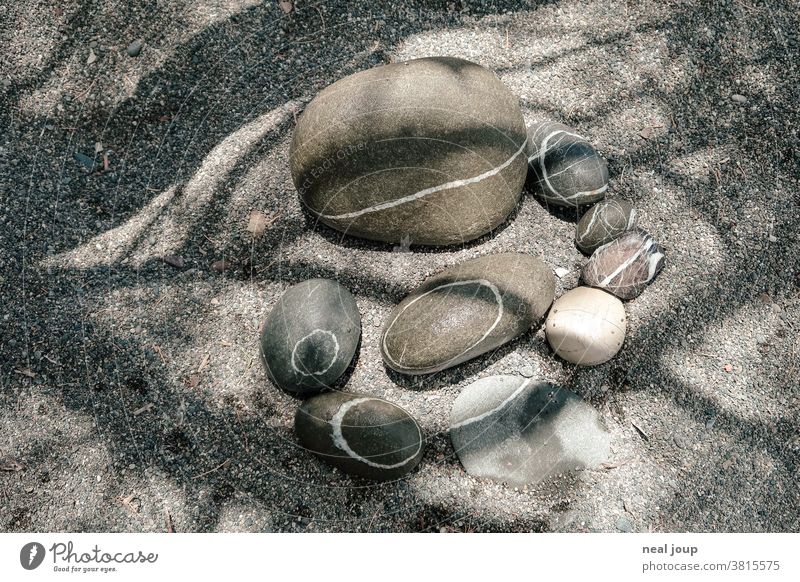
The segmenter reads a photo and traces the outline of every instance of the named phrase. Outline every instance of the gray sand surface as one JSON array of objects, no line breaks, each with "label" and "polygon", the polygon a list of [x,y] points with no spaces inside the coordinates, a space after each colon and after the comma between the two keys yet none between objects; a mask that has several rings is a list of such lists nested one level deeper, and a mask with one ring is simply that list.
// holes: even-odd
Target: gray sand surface
[{"label": "gray sand surface", "polygon": [[[800,531],[800,292],[800,134],[799,10],[795,0],[576,1],[479,3],[302,2],[287,16],[274,1],[226,0],[187,2],[43,2],[19,0],[0,10],[0,408],[0,531],[617,531],[620,522],[637,531]],[[295,117],[318,90],[347,74],[383,63],[436,54],[453,54],[491,67],[520,99],[527,123],[550,118],[578,128],[608,158],[612,191],[636,204],[642,225],[667,249],[666,269],[640,297],[627,304],[629,333],[621,353],[606,365],[580,370],[554,357],[539,330],[460,367],[423,378],[401,376],[384,368],[377,345],[382,324],[392,307],[427,276],[457,262],[489,252],[523,251],[571,272],[557,281],[557,296],[575,285],[584,258],[573,245],[575,212],[549,210],[526,190],[515,214],[496,232],[464,247],[429,250],[361,242],[320,226],[301,209],[288,169],[288,149]],[[285,288],[311,277],[336,277],[356,295],[365,332],[346,389],[395,401],[417,417],[430,442],[420,467],[405,480],[377,485],[352,480],[298,448],[291,428],[298,401],[269,384],[257,356],[258,326]],[[565,384],[595,406],[611,431],[613,464],[517,490],[465,475],[446,436],[450,408],[461,388],[483,375],[527,373],[532,366],[538,376]],[[253,209],[275,219],[258,239],[246,230]],[[99,165],[93,172],[74,155],[95,157]],[[131,58],[125,49],[141,38],[141,55]]]}]

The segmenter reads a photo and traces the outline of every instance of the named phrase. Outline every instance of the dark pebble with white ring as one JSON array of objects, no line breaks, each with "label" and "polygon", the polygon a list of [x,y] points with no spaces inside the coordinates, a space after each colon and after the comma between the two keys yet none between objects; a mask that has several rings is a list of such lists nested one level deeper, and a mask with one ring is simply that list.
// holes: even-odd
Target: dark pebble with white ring
[{"label": "dark pebble with white ring", "polygon": [[492,350],[521,335],[540,323],[553,301],[555,282],[552,268],[536,257],[522,253],[500,253],[472,259],[451,267],[430,278],[401,302],[389,316],[381,340],[381,353],[387,366],[403,374],[429,374],[454,366]]},{"label": "dark pebble with white ring", "polygon": [[599,247],[610,242],[635,226],[637,217],[637,213],[634,207],[623,199],[615,197],[607,199],[596,204],[583,214],[576,227],[576,246],[586,254],[590,254]]},{"label": "dark pebble with white ring", "polygon": [[568,207],[579,207],[594,203],[604,198],[608,187],[608,171],[606,161],[587,140],[573,129],[559,123],[551,122],[542,122],[529,128],[526,154],[530,168],[537,176],[540,189],[539,195],[548,203]]},{"label": "dark pebble with white ring", "polygon": [[292,286],[280,298],[267,317],[261,330],[261,354],[269,379],[280,388],[294,394],[305,395],[317,393],[334,384],[347,369],[357,349],[361,331],[360,315],[354,296],[338,282],[326,279],[311,279]]},{"label": "dark pebble with white ring", "polygon": [[419,463],[423,455],[424,439],[420,426],[413,417],[397,405],[376,397],[338,392],[332,392],[308,399],[298,409],[295,419],[295,431],[301,445],[325,462],[349,474],[372,480],[385,481],[401,478],[411,472]]}]

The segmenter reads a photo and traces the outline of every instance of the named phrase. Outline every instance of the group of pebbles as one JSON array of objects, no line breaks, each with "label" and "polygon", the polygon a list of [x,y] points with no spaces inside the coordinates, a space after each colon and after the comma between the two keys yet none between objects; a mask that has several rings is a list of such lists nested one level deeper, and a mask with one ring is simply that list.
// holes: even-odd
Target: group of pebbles
[{"label": "group of pebbles", "polygon": [[[526,129],[518,101],[491,71],[461,58],[434,57],[387,65],[351,75],[322,90],[307,106],[297,123],[291,148],[291,175],[304,206],[320,221],[347,234],[380,241],[432,245],[460,244],[484,235],[505,221],[519,200],[530,167],[540,196],[549,204],[587,209],[577,224],[576,246],[590,257],[582,272],[583,285],[555,299],[554,271],[538,257],[516,252],[487,255],[457,264],[429,278],[395,307],[384,324],[379,347],[386,366],[402,374],[426,375],[452,367],[499,347],[545,322],[546,337],[556,355],[582,366],[605,363],[621,349],[627,328],[623,301],[638,296],[663,267],[664,252],[648,233],[636,227],[636,210],[621,198],[606,198],[609,177],[605,161],[584,138],[562,124],[547,122]],[[425,438],[419,424],[401,407],[380,398],[340,391],[325,391],[342,378],[358,349],[361,332],[360,314],[354,296],[336,280],[310,279],[289,288],[270,311],[261,329],[261,354],[271,383],[304,399],[295,416],[295,431],[300,444],[326,462],[350,474],[374,480],[396,480],[414,469],[423,456]],[[561,470],[597,465],[609,456],[609,436],[596,411],[573,392],[540,379],[490,375],[466,387],[453,404],[449,432],[456,453],[468,473],[516,484],[532,483]]]}]

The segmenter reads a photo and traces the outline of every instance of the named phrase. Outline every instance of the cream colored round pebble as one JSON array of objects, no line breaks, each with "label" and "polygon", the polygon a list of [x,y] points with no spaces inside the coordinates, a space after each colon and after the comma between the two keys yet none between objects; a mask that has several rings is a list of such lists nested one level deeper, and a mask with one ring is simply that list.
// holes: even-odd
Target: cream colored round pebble
[{"label": "cream colored round pebble", "polygon": [[579,287],[567,292],[554,302],[545,324],[548,342],[557,355],[570,362],[586,366],[598,365],[608,361],[619,351],[623,344],[626,331],[626,315],[622,302],[612,295],[599,289],[587,287]]}]

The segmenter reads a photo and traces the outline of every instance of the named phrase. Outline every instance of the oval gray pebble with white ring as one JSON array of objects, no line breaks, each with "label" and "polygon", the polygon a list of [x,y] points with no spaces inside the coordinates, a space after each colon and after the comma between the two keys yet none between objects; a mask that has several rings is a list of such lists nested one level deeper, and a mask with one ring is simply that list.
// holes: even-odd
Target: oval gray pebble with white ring
[{"label": "oval gray pebble with white ring", "polygon": [[541,122],[528,129],[527,156],[530,167],[536,174],[541,192],[539,193],[545,201],[559,206],[576,207],[591,204],[603,198],[608,188],[608,171],[606,161],[585,138],[572,129],[562,124],[553,122]]},{"label": "oval gray pebble with white ring", "polygon": [[475,63],[452,57],[430,57],[377,67],[345,77],[321,91],[307,106],[296,124],[290,154],[292,179],[303,203],[322,223],[349,235],[385,242],[432,245],[460,244],[486,234],[503,222],[518,203],[527,172],[525,152],[526,131],[519,103],[493,72]]},{"label": "oval gray pebble with white ring", "polygon": [[411,472],[419,463],[423,455],[424,437],[416,420],[403,409],[392,403],[379,398],[339,392],[332,392],[314,397],[304,402],[298,409],[295,419],[295,431],[301,445],[324,461],[349,474],[380,481],[397,479]]},{"label": "oval gray pebble with white ring", "polygon": [[583,468],[593,468],[608,460],[610,453],[610,436],[595,410],[573,392],[545,381],[511,376],[490,376],[479,380],[466,387],[455,400],[450,417],[450,437],[457,455],[468,474],[520,486],[538,482],[552,475]]},{"label": "oval gray pebble with white ring", "polygon": [[591,207],[581,218],[576,226],[576,245],[583,253],[590,254],[599,247],[612,241],[635,226],[637,217],[636,209],[623,199],[614,197],[604,200]]},{"label": "oval gray pebble with white ring", "polygon": [[520,253],[503,253],[480,257],[451,267],[427,280],[396,307],[387,320],[381,343],[382,356],[388,367],[405,374],[426,374],[452,367],[500,346],[524,333],[541,322],[554,297],[555,281],[552,269],[536,257]]},{"label": "oval gray pebble with white ring", "polygon": [[654,280],[664,266],[665,258],[664,249],[644,230],[636,228],[625,233],[611,242],[596,249],[582,271],[582,280],[588,285],[606,290],[623,300],[630,300],[641,294],[649,283]]},{"label": "oval gray pebble with white ring", "polygon": [[312,279],[293,286],[286,291],[274,306],[262,326],[260,344],[262,359],[270,380],[283,390],[300,395],[314,394],[334,384],[346,370],[352,360],[358,345],[361,328],[359,311],[354,297],[349,291],[337,282],[326,279]]}]

